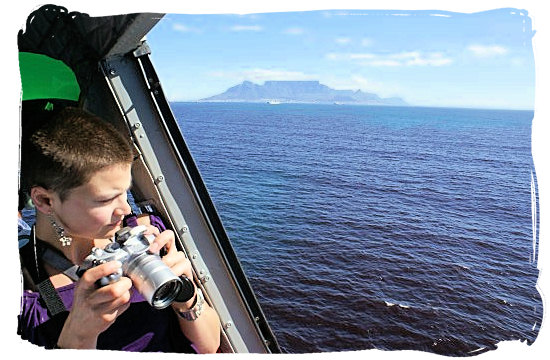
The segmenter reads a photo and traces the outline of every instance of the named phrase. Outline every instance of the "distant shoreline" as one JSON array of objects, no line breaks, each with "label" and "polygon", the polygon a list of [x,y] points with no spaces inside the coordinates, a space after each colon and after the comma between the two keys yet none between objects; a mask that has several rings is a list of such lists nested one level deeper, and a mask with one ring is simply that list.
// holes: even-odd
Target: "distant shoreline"
[{"label": "distant shoreline", "polygon": [[[514,109],[492,108],[470,107],[446,106],[409,105],[401,105],[397,106],[393,105],[368,104],[356,103],[348,103],[342,104],[324,103],[302,102],[281,102],[276,105],[316,105],[333,106],[337,107],[342,106],[348,106],[381,107],[410,108],[423,108],[446,109],[451,109],[485,111],[505,111],[528,112],[534,112],[534,109]],[[200,99],[198,100],[169,100],[169,103],[184,103],[219,104],[243,104],[272,105],[265,102],[257,101],[248,101],[206,100]]]},{"label": "distant shoreline", "polygon": [[250,81],[245,81],[228,89],[222,93],[217,95],[202,99],[200,101],[246,102],[285,103],[316,103],[320,104],[324,103],[337,105],[342,104],[386,105],[395,106],[406,106],[409,104],[400,97],[383,98],[373,93],[364,92],[361,90],[339,90],[331,88],[317,81],[272,81],[267,81],[262,85],[256,84]]}]

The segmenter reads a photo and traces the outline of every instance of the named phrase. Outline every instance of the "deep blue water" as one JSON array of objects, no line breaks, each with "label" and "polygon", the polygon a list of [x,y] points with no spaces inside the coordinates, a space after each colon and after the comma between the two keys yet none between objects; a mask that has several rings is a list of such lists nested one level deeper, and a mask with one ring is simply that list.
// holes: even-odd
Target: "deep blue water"
[{"label": "deep blue water", "polygon": [[283,104],[173,103],[172,107],[204,180],[272,328],[284,350],[293,353],[370,349],[414,349],[448,355],[466,355],[493,348],[498,341],[521,339],[531,343],[537,338],[543,312],[542,301],[535,287],[537,279],[537,220],[533,220],[532,179],[536,181],[531,154],[531,111],[518,111]]}]

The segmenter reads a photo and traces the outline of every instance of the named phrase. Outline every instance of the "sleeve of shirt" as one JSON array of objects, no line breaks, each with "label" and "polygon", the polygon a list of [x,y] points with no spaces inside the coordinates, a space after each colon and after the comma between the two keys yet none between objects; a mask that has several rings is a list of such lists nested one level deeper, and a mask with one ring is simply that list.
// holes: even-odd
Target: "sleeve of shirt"
[{"label": "sleeve of shirt", "polygon": [[40,297],[34,296],[36,293],[30,295],[23,295],[21,307],[21,311],[18,317],[18,327],[17,332],[22,338],[36,345],[51,349],[56,347],[57,341],[66,319],[68,315],[68,311],[60,313],[50,318],[45,307],[41,305]]},{"label": "sleeve of shirt", "polygon": [[[164,223],[160,216],[155,214],[149,214],[150,221],[152,225],[158,228],[160,232],[164,232],[167,228]],[[137,220],[138,219],[137,215],[133,214],[132,214],[125,217],[124,222],[125,226],[127,226],[134,227],[138,225]]]}]

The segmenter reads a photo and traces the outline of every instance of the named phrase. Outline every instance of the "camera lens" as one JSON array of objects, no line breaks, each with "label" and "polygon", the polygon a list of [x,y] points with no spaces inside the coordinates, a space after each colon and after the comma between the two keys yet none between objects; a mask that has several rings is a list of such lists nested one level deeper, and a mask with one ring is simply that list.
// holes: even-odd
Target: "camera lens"
[{"label": "camera lens", "polygon": [[143,295],[152,306],[158,309],[164,308],[170,305],[179,293],[182,282],[162,261],[158,255],[147,254],[143,254],[134,258],[128,262],[128,267],[126,272],[132,281],[137,290]]},{"label": "camera lens", "polygon": [[158,288],[152,296],[151,305],[156,308],[160,309],[166,307],[172,303],[180,291],[181,283],[178,279],[174,279],[165,283]]}]

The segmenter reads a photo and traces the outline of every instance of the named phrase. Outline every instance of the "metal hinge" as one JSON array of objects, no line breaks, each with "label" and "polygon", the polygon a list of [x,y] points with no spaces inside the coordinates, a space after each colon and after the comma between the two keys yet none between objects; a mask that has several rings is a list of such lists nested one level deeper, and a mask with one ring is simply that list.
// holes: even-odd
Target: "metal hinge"
[{"label": "metal hinge", "polygon": [[146,41],[142,41],[141,45],[132,52],[133,56],[137,58],[138,58],[145,55],[149,55],[151,54],[151,50],[149,46]]}]

